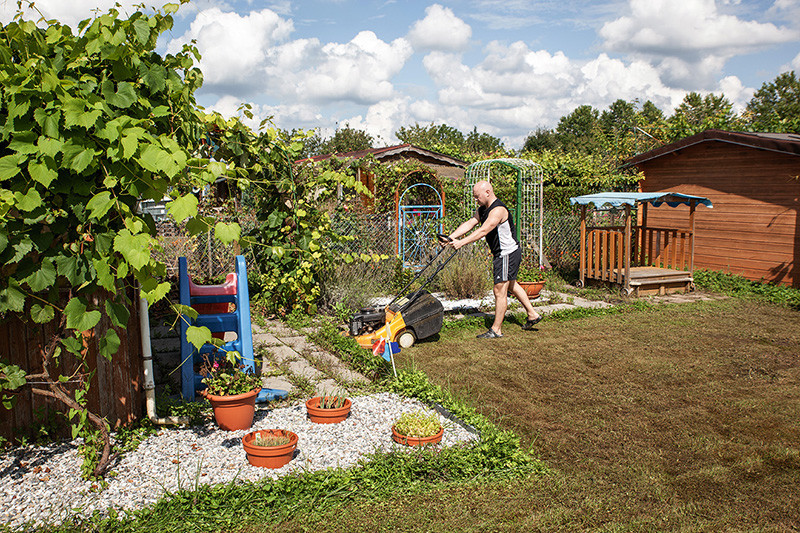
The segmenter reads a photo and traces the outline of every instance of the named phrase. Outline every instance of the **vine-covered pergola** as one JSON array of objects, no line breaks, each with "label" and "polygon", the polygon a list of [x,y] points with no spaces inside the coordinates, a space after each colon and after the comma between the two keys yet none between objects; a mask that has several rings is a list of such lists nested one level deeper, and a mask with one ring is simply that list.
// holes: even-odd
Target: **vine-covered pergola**
[{"label": "vine-covered pergola", "polygon": [[[474,200],[472,194],[472,189],[475,183],[482,180],[492,181],[493,172],[497,175],[498,171],[505,167],[516,173],[516,182],[513,214],[516,224],[517,238],[522,248],[523,263],[531,263],[535,260],[540,267],[546,263],[543,253],[543,178],[541,166],[529,160],[516,158],[501,158],[479,161],[467,166],[464,186],[465,204],[468,212],[474,205]],[[500,198],[508,203],[509,198]]]}]

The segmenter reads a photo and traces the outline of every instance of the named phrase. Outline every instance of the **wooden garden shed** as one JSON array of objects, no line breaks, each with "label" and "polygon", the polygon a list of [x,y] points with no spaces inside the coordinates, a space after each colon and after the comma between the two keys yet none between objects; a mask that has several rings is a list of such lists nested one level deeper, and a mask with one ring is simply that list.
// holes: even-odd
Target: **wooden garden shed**
[{"label": "wooden garden shed", "polygon": [[[694,266],[738,274],[750,279],[800,287],[800,134],[749,133],[708,130],[698,134],[638,155],[625,161],[625,166],[639,168],[645,175],[638,188],[642,192],[672,191],[709,198],[714,204],[713,211],[697,210],[695,221],[696,230]],[[648,225],[674,227],[688,216],[688,205],[666,210],[654,210],[649,214]]]}]

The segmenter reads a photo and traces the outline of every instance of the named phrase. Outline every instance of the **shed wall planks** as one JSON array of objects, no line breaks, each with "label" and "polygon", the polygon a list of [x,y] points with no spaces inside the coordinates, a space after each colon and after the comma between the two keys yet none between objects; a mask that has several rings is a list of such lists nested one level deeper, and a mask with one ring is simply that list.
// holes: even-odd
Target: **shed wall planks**
[{"label": "shed wall planks", "polygon": [[[708,197],[714,204],[713,210],[698,206],[696,213],[695,268],[707,268],[741,274],[751,279],[768,281],[800,287],[800,157],[796,156],[714,141],[710,141],[682,149],[675,153],[638,164],[646,177],[639,183],[642,192],[671,191]],[[681,206],[677,208],[651,208],[648,212],[648,226],[681,227],[685,224],[688,207]]]}]

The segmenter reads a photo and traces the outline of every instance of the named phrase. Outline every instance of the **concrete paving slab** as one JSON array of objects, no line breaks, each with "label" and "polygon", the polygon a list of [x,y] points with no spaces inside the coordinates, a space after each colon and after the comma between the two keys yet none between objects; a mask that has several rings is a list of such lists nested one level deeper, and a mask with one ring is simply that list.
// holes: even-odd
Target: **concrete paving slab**
[{"label": "concrete paving slab", "polygon": [[312,380],[324,379],[324,375],[319,371],[308,363],[308,361],[304,359],[300,359],[289,364],[288,369],[292,374],[305,377]]},{"label": "concrete paving slab", "polygon": [[364,383],[368,383],[369,381],[366,377],[359,373],[348,368],[340,367],[333,371],[339,381],[351,382]]},{"label": "concrete paving slab", "polygon": [[283,343],[293,348],[296,352],[312,351],[316,349],[316,346],[306,340],[304,336],[297,335],[295,331],[293,336],[281,336],[280,339]]},{"label": "concrete paving slab", "polygon": [[271,377],[262,379],[262,386],[266,388],[277,389],[282,389],[291,392],[294,388],[292,384],[284,377],[279,376],[277,377]]},{"label": "concrete paving slab", "polygon": [[267,347],[265,348],[268,353],[267,358],[271,358],[280,364],[294,360],[301,357],[296,351],[289,347],[281,344],[282,345]]},{"label": "concrete paving slab", "polygon": [[315,391],[316,389],[316,395],[320,396],[331,395],[346,395],[347,392],[339,383],[332,379],[324,379],[316,384]]},{"label": "concrete paving slab", "polygon": [[275,336],[271,333],[267,332],[255,333],[254,331],[253,337],[253,341],[254,345],[261,344],[267,346],[273,346],[277,345],[282,344],[280,340]]},{"label": "concrete paving slab", "polygon": [[342,367],[343,364],[339,358],[328,352],[327,351],[316,351],[312,351],[307,358],[311,361],[320,363],[335,368]]}]

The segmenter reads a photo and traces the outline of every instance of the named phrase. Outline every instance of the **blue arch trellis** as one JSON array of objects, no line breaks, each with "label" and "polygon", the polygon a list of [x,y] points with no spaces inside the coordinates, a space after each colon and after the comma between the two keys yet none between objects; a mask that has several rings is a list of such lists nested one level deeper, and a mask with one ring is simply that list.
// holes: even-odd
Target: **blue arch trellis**
[{"label": "blue arch trellis", "polygon": [[[443,204],[441,195],[438,190],[426,183],[417,183],[407,188],[402,194],[398,203],[398,252],[404,268],[420,268],[426,264],[432,249],[436,242],[436,233],[441,233],[443,228],[442,216],[443,212]],[[439,201],[438,205],[402,205],[406,194],[416,187],[428,187],[434,192]]]}]

